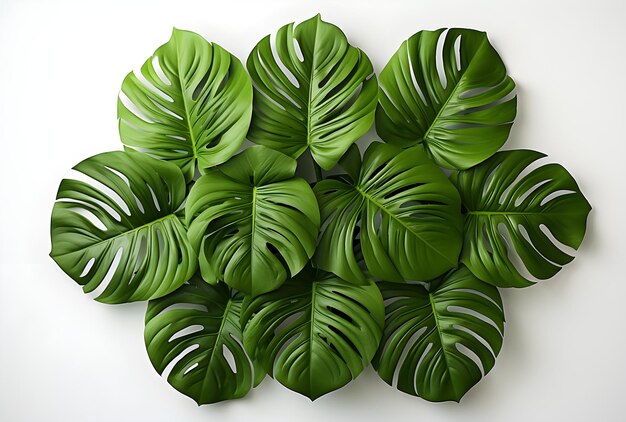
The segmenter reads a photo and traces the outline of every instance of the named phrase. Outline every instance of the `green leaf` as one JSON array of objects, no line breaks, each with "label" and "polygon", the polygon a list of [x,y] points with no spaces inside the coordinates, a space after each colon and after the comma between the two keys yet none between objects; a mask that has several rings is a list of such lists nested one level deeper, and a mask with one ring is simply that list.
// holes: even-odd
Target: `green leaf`
[{"label": "green leaf", "polygon": [[448,168],[465,169],[479,163],[494,154],[507,140],[516,112],[516,98],[513,93],[515,85],[512,79],[507,76],[505,66],[498,54],[488,41],[486,33],[473,30],[453,28],[418,32],[403,43],[380,74],[380,95],[376,118],[376,130],[383,140],[406,148],[423,142],[426,152],[440,165]]},{"label": "green leaf", "polygon": [[200,36],[192,32],[174,29],[170,40],[158,49],[142,66],[140,74],[129,73],[124,80],[118,104],[119,129],[122,141],[128,148],[141,150],[157,158],[172,161],[182,169],[188,182],[193,178],[196,165],[202,170],[224,162],[237,152],[243,142],[250,123],[252,108],[252,88],[250,79],[240,61],[218,45],[209,43]]},{"label": "green leaf", "polygon": [[74,170],[81,173],[81,180],[65,179],[61,182],[52,214],[51,229],[52,250],[50,255],[64,271],[88,292],[93,292],[106,278],[111,280],[96,300],[106,303],[119,303],[151,299],[165,295],[176,289],[194,274],[196,267],[195,253],[188,242],[186,231],[176,213],[185,198],[186,191],[185,180],[180,170],[173,164],[151,158],[142,153],[117,151],[100,154],[87,159],[75,166]]},{"label": "green leaf", "polygon": [[457,265],[461,244],[462,221],[459,195],[441,170],[433,164],[420,147],[402,150],[388,144],[372,143],[365,153],[357,181],[350,178],[340,177],[319,182],[314,189],[320,205],[322,221],[322,232],[314,261],[317,267],[334,273],[351,282],[363,281],[365,277],[355,255],[355,244],[360,244],[367,268],[374,277],[387,281],[428,280],[438,276]]},{"label": "green leaf", "polygon": [[256,295],[276,289],[288,278],[298,273],[314,253],[320,221],[318,205],[311,189],[304,179],[294,177],[296,161],[278,152],[262,146],[252,146],[221,166],[210,170],[198,180],[191,190],[186,206],[186,219],[190,222],[189,237],[192,243],[200,253],[200,268],[204,279],[211,284],[223,279],[228,285],[248,294]]},{"label": "green leaf", "polygon": [[379,349],[373,361],[373,365],[383,380],[406,393],[419,396],[430,401],[459,401],[465,393],[493,368],[495,359],[501,348],[504,330],[504,314],[501,298],[496,288],[479,280],[466,267],[462,267],[431,283],[429,288],[413,284],[379,283],[386,306],[385,327]]},{"label": "green leaf", "polygon": [[247,62],[247,67],[255,86],[254,113],[248,137],[252,141],[275,149],[296,158],[309,148],[314,159],[321,167],[327,170],[334,166],[350,145],[367,132],[373,123],[377,98],[377,83],[371,62],[365,53],[349,44],[343,32],[337,27],[323,21],[318,15],[294,27],[293,23],[284,26],[277,32],[275,44],[271,45],[269,35],[262,39],[252,51]]},{"label": "green leaf", "polygon": [[264,377],[264,371],[254,365],[244,349],[240,317],[243,295],[234,293],[223,283],[213,286],[206,283],[199,277],[195,277],[181,288],[165,297],[149,302],[145,322],[145,343],[150,360],[159,374],[163,374],[167,367],[172,366],[168,376],[168,382],[179,391],[195,400],[199,405],[242,397]]},{"label": "green leaf", "polygon": [[591,208],[572,176],[559,164],[548,164],[532,169],[528,166],[546,155],[538,152],[526,150],[500,152],[482,164],[453,176],[453,180],[461,194],[463,204],[467,211],[465,218],[465,237],[461,260],[480,279],[501,287],[524,287],[534,284],[533,278],[544,280],[554,276],[562,267],[573,259],[572,252],[563,248],[559,243],[577,250],[584,238],[587,217]]},{"label": "green leaf", "polygon": [[280,289],[254,298],[246,297],[243,304],[242,319],[244,326],[244,343],[247,349],[263,366],[267,373],[288,388],[306,396],[313,400],[346,384],[356,377],[369,363],[377,349],[384,321],[384,309],[381,295],[374,283],[370,281],[363,285],[350,284],[331,274],[318,272],[309,269],[302,272],[298,277],[285,283]]}]

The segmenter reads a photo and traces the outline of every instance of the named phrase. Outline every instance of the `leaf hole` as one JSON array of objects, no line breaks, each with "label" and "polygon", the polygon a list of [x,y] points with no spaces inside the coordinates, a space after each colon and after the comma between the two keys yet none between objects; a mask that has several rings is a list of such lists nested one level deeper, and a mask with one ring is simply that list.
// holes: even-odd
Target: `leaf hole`
[{"label": "leaf hole", "polygon": [[204,330],[203,326],[198,324],[194,324],[194,325],[189,326],[182,329],[175,333],[170,337],[168,341],[169,343],[174,342],[174,341],[183,337],[188,337],[194,334]]},{"label": "leaf hole", "polygon": [[[300,83],[291,70],[285,64],[281,59],[278,54],[277,49],[277,45],[276,34],[272,33],[270,36],[270,41],[269,45],[274,61],[281,71],[287,78],[293,87],[298,88],[300,87]],[[294,48],[297,44],[295,38],[292,38],[294,46]],[[286,39],[286,42],[291,42]]]},{"label": "leaf hole", "polygon": [[[69,210],[83,217],[88,220],[90,224],[91,224],[99,230],[104,231],[108,230],[103,221],[99,218],[91,211],[85,207],[73,207],[69,209]],[[66,201],[69,202],[71,201]]]},{"label": "leaf hole", "polygon": [[89,261],[88,261],[79,277],[82,278],[84,278],[89,272],[93,266],[95,262],[95,258],[92,257]]},{"label": "leaf hole", "polygon": [[189,373],[195,369],[199,366],[199,363],[197,361],[190,366],[183,372],[183,376],[187,375]]},{"label": "leaf hole", "polygon": [[342,319],[348,321],[351,325],[354,321],[349,315],[342,311],[336,308],[331,306],[326,306],[327,310]]},{"label": "leaf hole", "polygon": [[163,83],[166,85],[171,86],[171,82],[167,77],[164,72],[160,64],[160,60],[158,56],[156,56],[156,55],[152,57],[152,66],[157,76],[161,81]]},{"label": "leaf hole", "polygon": [[423,183],[412,183],[400,187],[393,190],[384,195],[384,199],[387,200],[401,194],[411,191],[424,185]]},{"label": "leaf hole", "polygon": [[496,355],[496,354],[491,345],[488,341],[483,338],[483,337],[472,330],[464,326],[457,324],[453,324],[452,327],[457,330],[464,332],[470,335],[484,346],[491,354],[495,359]]},{"label": "leaf hole", "polygon": [[462,36],[458,35],[454,42],[453,48],[454,50],[454,55],[456,62],[456,68],[459,73],[461,70],[461,48]]},{"label": "leaf hole", "polygon": [[480,371],[482,376],[484,377],[486,373],[483,363],[477,354],[462,344],[457,342],[454,347],[462,354],[468,358],[478,367]]},{"label": "leaf hole", "polygon": [[[392,386],[396,387],[400,372],[406,360],[408,355],[413,349],[415,344],[422,335],[426,332],[427,328],[425,325],[411,335],[402,350],[402,352],[397,362],[392,379]],[[383,349],[383,354],[385,351]],[[388,345],[384,346],[387,347]]]},{"label": "leaf hole", "polygon": [[274,336],[278,336],[280,332],[290,327],[305,314],[304,311],[298,311],[288,316],[278,324],[274,330]]},{"label": "leaf hole", "polygon": [[224,343],[222,346],[222,353],[232,372],[235,374],[237,373],[237,367],[236,360],[233,353],[232,352]]},{"label": "leaf hole", "polygon": [[164,371],[160,371],[161,375],[166,379],[169,379],[172,371],[175,366],[183,359],[188,355],[200,347],[197,343],[189,346],[179,353],[175,358],[171,360],[163,370]]},{"label": "leaf hole", "polygon": [[575,256],[577,252],[575,248],[571,247],[568,245],[563,243],[556,238],[550,230],[545,224],[539,224],[539,228],[544,235],[559,249],[564,253],[570,256]]},{"label": "leaf hole", "polygon": [[[99,283],[97,283],[97,287],[95,289],[91,290],[85,286],[85,292],[89,292],[91,298],[97,298],[101,296],[108,286],[113,278],[120,264],[123,252],[123,247],[120,247],[117,251],[105,275]],[[90,280],[90,285],[91,283],[95,280]]]},{"label": "leaf hole", "polygon": [[109,200],[106,203],[92,196],[89,197],[89,202],[92,202],[100,206],[118,221],[121,221],[121,216],[119,212],[112,207],[118,207],[118,208],[129,217],[131,215],[129,207],[119,195],[105,184],[86,174],[74,169],[71,172],[71,179],[81,182],[89,186],[103,194]]},{"label": "leaf hole", "polygon": [[220,83],[215,92],[215,96],[216,95],[222,92],[226,87],[230,79],[230,72],[227,72]]},{"label": "leaf hole", "polygon": [[439,78],[441,85],[444,90],[447,88],[447,79],[445,71],[445,67],[443,54],[444,44],[448,34],[449,29],[445,29],[440,35],[437,42],[436,46],[435,55],[436,67]]},{"label": "leaf hole", "polygon": [[576,194],[578,192],[571,190],[558,190],[551,193],[541,200],[540,205],[542,207],[549,202],[558,198],[572,194]]},{"label": "leaf hole", "polygon": [[536,191],[542,186],[552,181],[551,179],[547,179],[537,183],[530,188],[515,200],[514,205],[515,207],[519,207],[528,197]]},{"label": "leaf hole", "polygon": [[[424,94],[421,86],[416,77],[416,67],[419,63],[412,63],[412,53],[409,49],[409,44],[407,41],[406,46],[406,51],[405,55],[408,59],[409,63],[410,74],[413,86],[423,104],[427,107],[428,103]],[[402,110],[399,108],[394,103],[394,107],[398,110]],[[388,94],[384,94],[389,98],[390,98]],[[406,120],[409,122],[409,119]]]},{"label": "leaf hole", "polygon": [[170,103],[174,102],[173,98],[158,88],[153,84],[146,79],[141,71],[136,70],[132,72],[137,79],[139,83],[145,86],[146,88]]}]

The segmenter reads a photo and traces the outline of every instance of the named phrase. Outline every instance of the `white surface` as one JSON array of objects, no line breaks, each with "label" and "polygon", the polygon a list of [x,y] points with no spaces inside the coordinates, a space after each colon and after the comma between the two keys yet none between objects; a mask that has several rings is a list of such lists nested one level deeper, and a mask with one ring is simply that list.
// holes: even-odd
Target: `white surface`
[{"label": "white surface", "polygon": [[[0,300],[0,420],[8,422],[77,421],[340,421],[420,420],[425,421],[619,421],[626,411],[626,329],[626,280],[623,264],[626,254],[624,164],[626,153],[624,134],[626,10],[624,1],[489,1],[275,1],[134,1],[0,0]],[[71,166],[90,155],[120,148],[116,122],[116,97],[125,73],[137,67],[168,37],[172,26],[194,30],[244,59],[257,41],[287,22],[304,20],[317,12],[346,31],[351,42],[367,51],[378,72],[402,41],[420,29],[459,26],[486,30],[519,87],[519,113],[507,148],[537,148],[570,169],[594,207],[579,257],[552,280],[529,289],[503,292],[508,320],[504,345],[494,370],[465,397],[461,403],[431,404],[388,388],[370,369],[347,387],[313,403],[268,379],[246,399],[199,408],[160,379],[148,361],[142,339],[144,304],[106,306],[90,300],[49,258],[49,216],[58,184]]]}]

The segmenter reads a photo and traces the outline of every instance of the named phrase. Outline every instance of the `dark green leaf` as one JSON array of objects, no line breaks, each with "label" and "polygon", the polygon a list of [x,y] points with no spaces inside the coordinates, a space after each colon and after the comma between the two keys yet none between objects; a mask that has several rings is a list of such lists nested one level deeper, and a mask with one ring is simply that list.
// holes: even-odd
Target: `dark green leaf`
[{"label": "dark green leaf", "polygon": [[175,213],[183,202],[186,192],[185,180],[180,170],[173,164],[151,158],[142,153],[117,151],[100,154],[83,161],[74,167],[86,180],[65,179],[61,182],[52,214],[51,231],[52,247],[51,256],[63,270],[88,292],[95,290],[105,279],[110,278],[108,285],[96,299],[106,303],[119,303],[151,299],[162,296],[174,290],[191,277],[196,269],[195,253],[188,242],[185,229]]},{"label": "dark green leaf", "polygon": [[376,125],[378,133],[384,141],[407,147],[422,143],[426,151],[439,165],[449,168],[466,169],[493,155],[506,141],[516,114],[516,98],[513,94],[515,83],[507,76],[504,64],[496,51],[489,42],[485,33],[473,30],[453,28],[448,30],[420,31],[404,42],[380,74],[380,102],[376,114]]},{"label": "dark green leaf", "polygon": [[350,45],[342,31],[334,25],[324,22],[319,15],[294,27],[293,23],[284,26],[277,32],[275,45],[271,45],[269,35],[260,41],[249,56],[247,66],[255,86],[254,113],[248,137],[253,142],[267,146],[296,158],[309,148],[314,159],[323,169],[331,169],[350,145],[367,132],[373,123],[377,97],[377,83],[370,60],[362,51]]},{"label": "dark green leaf", "polygon": [[384,381],[411,395],[417,395],[429,401],[457,401],[494,366],[496,357],[501,348],[504,330],[504,314],[501,298],[496,288],[479,280],[466,267],[462,267],[431,283],[429,290],[421,285],[386,283],[379,283],[386,306],[385,328],[378,352],[373,361],[374,366]]},{"label": "dark green leaf", "polygon": [[309,269],[304,271],[295,279],[288,281],[278,290],[253,298],[247,297],[244,301],[242,315],[244,327],[244,343],[246,347],[270,375],[288,388],[306,396],[313,400],[346,384],[356,377],[369,363],[376,351],[381,335],[384,319],[384,309],[381,295],[373,281],[363,285],[350,284],[331,274],[318,272]]},{"label": "dark green leaf", "polygon": [[122,141],[127,147],[140,150],[158,158],[172,161],[182,169],[187,180],[193,179],[196,164],[203,170],[226,161],[239,149],[243,142],[250,123],[252,107],[252,88],[250,80],[239,60],[216,44],[209,43],[196,33],[174,29],[171,39],[157,50],[142,66],[140,74],[130,73],[124,80],[118,106],[119,128]]},{"label": "dark green leaf", "polygon": [[438,276],[457,265],[461,244],[461,230],[462,224],[459,195],[441,170],[431,162],[420,147],[402,150],[390,145],[374,143],[366,151],[357,181],[353,184],[344,179],[327,179],[317,184],[314,189],[320,205],[322,220],[322,233],[314,261],[319,268],[332,272],[349,281],[356,282],[366,279],[355,256],[355,244],[360,244],[367,268],[374,277],[387,281],[428,280]]},{"label": "dark green leaf", "polygon": [[195,400],[199,405],[242,397],[263,378],[264,373],[259,367],[255,367],[243,347],[242,330],[240,324],[240,315],[243,296],[239,294],[234,295],[226,285],[222,283],[214,286],[206,284],[200,277],[196,277],[176,291],[167,296],[150,302],[147,310],[145,324],[145,341],[148,354],[155,369],[160,375],[170,366],[168,382],[179,391]]},{"label": "dark green leaf", "polygon": [[248,294],[256,295],[276,289],[288,278],[298,273],[314,253],[320,220],[318,206],[312,190],[304,179],[294,177],[296,161],[278,152],[262,146],[253,146],[221,166],[211,169],[197,181],[192,189],[186,204],[186,218],[190,223],[189,236],[192,243],[200,253],[200,269],[205,280],[212,284],[222,279],[231,286]]},{"label": "dark green leaf", "polygon": [[[467,211],[465,219],[465,239],[461,259],[477,277],[500,287],[524,287],[533,284],[532,278],[544,280],[554,276],[562,267],[573,259],[571,252],[564,250],[560,243],[576,250],[581,245],[586,229],[586,220],[591,208],[572,176],[559,164],[547,164],[536,168],[525,174],[531,164],[546,155],[528,150],[503,151],[478,166],[453,176],[453,180],[460,192],[463,204]],[[529,274],[522,274],[521,267],[525,268]]]}]

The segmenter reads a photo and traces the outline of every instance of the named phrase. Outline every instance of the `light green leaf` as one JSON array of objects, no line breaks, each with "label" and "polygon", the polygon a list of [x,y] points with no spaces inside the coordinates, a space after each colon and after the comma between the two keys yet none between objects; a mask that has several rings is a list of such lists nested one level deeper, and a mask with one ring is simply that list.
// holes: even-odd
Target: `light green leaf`
[{"label": "light green leaf", "polygon": [[507,76],[505,66],[497,52],[488,41],[486,33],[467,29],[452,28],[433,31],[420,31],[403,43],[380,74],[380,91],[379,106],[376,113],[376,126],[379,136],[387,142],[407,147],[422,143],[427,153],[440,165],[448,168],[465,169],[479,163],[494,154],[507,140],[516,112],[516,98],[513,93],[515,85],[512,79]]},{"label": "light green leaf", "polygon": [[314,253],[320,221],[317,202],[311,189],[304,179],[294,177],[296,161],[278,152],[262,146],[253,146],[221,166],[210,170],[198,180],[191,190],[186,206],[186,218],[190,223],[189,238],[200,254],[200,267],[203,278],[210,284],[222,280],[232,287],[248,294],[257,295],[277,288],[288,278],[298,273]]},{"label": "light green leaf", "polygon": [[332,272],[349,281],[355,282],[362,281],[365,277],[355,255],[356,245],[360,245],[367,268],[374,277],[387,281],[428,280],[438,276],[457,265],[461,244],[461,226],[460,200],[457,192],[441,170],[433,164],[419,147],[403,150],[391,145],[374,143],[366,151],[357,181],[343,176],[318,182],[314,189],[320,205],[322,221],[322,232],[314,261],[317,267]]},{"label": "light green leaf", "polygon": [[273,46],[268,35],[259,42],[248,58],[247,67],[255,86],[254,113],[248,137],[252,141],[275,149],[296,158],[309,148],[314,159],[323,169],[331,169],[350,145],[367,132],[373,123],[377,97],[377,84],[372,65],[365,53],[349,44],[343,32],[337,27],[323,21],[318,15],[294,27],[293,23],[283,26],[278,32]]},{"label": "light green leaf", "polygon": [[94,291],[107,278],[108,284],[96,300],[107,303],[119,303],[151,299],[165,295],[177,288],[192,276],[196,268],[195,253],[188,242],[186,231],[176,213],[185,198],[186,190],[185,181],[180,169],[170,163],[154,159],[142,153],[117,151],[100,154],[83,161],[73,168],[82,174],[81,180],[65,179],[61,182],[52,214],[51,229],[52,250],[50,255],[64,271],[80,285],[86,293]]},{"label": "light green leaf", "polygon": [[584,237],[587,217],[591,208],[572,176],[559,164],[547,164],[528,171],[532,163],[546,156],[542,153],[526,150],[500,152],[480,165],[454,175],[452,179],[460,192],[463,204],[467,212],[465,218],[465,237],[461,260],[480,279],[501,287],[524,287],[534,284],[533,278],[544,280],[554,276],[562,267],[573,259],[572,252],[566,248],[578,249]]},{"label": "light green leaf", "polygon": [[243,295],[234,293],[223,283],[213,286],[207,284],[199,277],[195,277],[187,284],[165,297],[149,302],[145,322],[145,341],[148,354],[153,365],[159,374],[163,374],[167,368],[171,367],[167,380],[177,390],[195,400],[199,405],[243,397],[263,378],[264,373],[260,367],[254,365],[244,349],[240,317]]},{"label": "light green leaf", "polygon": [[174,29],[170,40],[158,49],[143,65],[139,74],[131,72],[124,80],[118,104],[119,128],[122,141],[128,148],[137,149],[159,158],[172,161],[182,169],[188,182],[192,179],[197,164],[201,171],[224,162],[237,152],[243,142],[250,123],[252,106],[252,89],[251,82],[240,61],[218,45],[209,43],[200,36],[192,32]]},{"label": "light green leaf", "polygon": [[385,328],[379,349],[373,361],[373,365],[383,380],[406,393],[419,396],[430,401],[459,401],[465,393],[493,368],[495,359],[501,348],[504,330],[504,314],[501,298],[496,288],[479,280],[466,267],[461,267],[439,280],[432,282],[428,288],[421,285],[386,283],[379,284],[386,305]]},{"label": "light green leaf", "polygon": [[243,304],[242,319],[244,327],[244,343],[247,349],[263,366],[267,373],[288,388],[306,396],[313,400],[346,384],[356,377],[369,363],[377,349],[384,321],[384,309],[381,295],[373,281],[362,285],[350,284],[331,274],[314,271],[310,269],[302,272],[298,277],[285,283],[280,289],[254,298],[246,297]]}]

